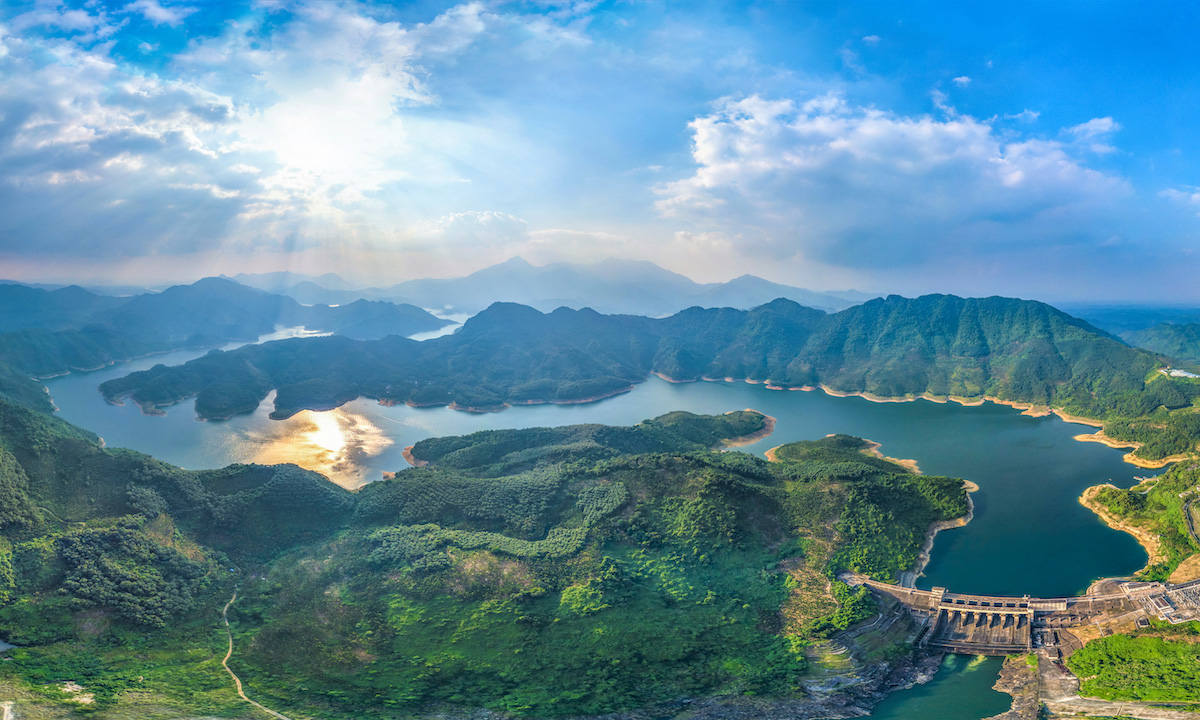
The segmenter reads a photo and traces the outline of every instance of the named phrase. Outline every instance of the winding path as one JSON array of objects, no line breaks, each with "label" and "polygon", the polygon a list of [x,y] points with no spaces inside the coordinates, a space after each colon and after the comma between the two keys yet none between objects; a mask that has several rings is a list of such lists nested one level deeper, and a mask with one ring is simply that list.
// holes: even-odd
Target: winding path
[{"label": "winding path", "polygon": [[1184,503],[1182,510],[1188,531],[1195,543],[1200,547],[1200,534],[1198,534],[1195,523],[1195,517],[1192,511],[1192,506],[1195,502],[1195,498]]},{"label": "winding path", "polygon": [[[232,634],[227,615],[228,609],[233,605],[237,598],[237,591],[235,590],[231,598],[221,611],[228,638],[228,650],[221,663],[223,667],[235,683],[236,691],[239,697],[248,703],[279,720],[291,720],[291,719],[249,698],[244,692],[242,682],[228,666],[228,662],[232,656],[234,647]],[[9,720],[6,715],[5,720]]]}]

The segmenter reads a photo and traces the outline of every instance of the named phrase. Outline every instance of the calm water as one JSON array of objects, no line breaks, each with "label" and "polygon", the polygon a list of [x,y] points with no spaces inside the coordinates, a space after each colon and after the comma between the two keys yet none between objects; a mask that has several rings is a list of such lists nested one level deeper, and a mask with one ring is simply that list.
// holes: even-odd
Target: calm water
[{"label": "calm water", "polygon": [[[1075,442],[1073,436],[1090,429],[1052,417],[1034,418],[995,403],[974,407],[927,402],[873,403],[857,397],[837,398],[818,392],[775,391],[747,383],[670,384],[654,377],[631,392],[593,404],[522,406],[491,414],[470,414],[442,408],[383,407],[365,398],[325,413],[303,412],[285,421],[269,421],[270,398],[254,413],[219,422],[197,422],[192,401],[171,407],[163,417],[144,416],[136,406],[109,406],[96,391],[102,381],[159,363],[178,364],[200,354],[181,351],[91,373],[77,373],[46,382],[63,418],[102,435],[109,445],[133,448],[189,469],[214,468],[233,462],[293,462],[322,472],[349,488],[407,467],[401,450],[421,439],[491,429],[559,425],[592,422],[624,426],[677,409],[710,414],[751,407],[778,418],[774,435],[740,450],[761,454],[778,444],[840,432],[876,440],[888,456],[917,459],[923,472],[963,477],[977,483],[974,520],[966,527],[940,533],[920,587],[939,585],[961,592],[1050,597],[1079,594],[1098,577],[1126,575],[1142,567],[1147,557],[1131,536],[1108,529],[1076,500],[1087,486],[1108,481],[1129,487],[1143,471],[1121,461],[1122,452],[1096,444]],[[889,698],[875,718],[978,718],[1005,710],[1008,696],[990,690],[999,661],[970,666],[960,657],[929,684]]]},{"label": "calm water", "polygon": [[936,677],[929,682],[891,695],[878,705],[870,717],[874,720],[979,720],[1007,711],[1011,704],[1011,696],[992,690],[1004,658],[976,656],[948,655]]}]

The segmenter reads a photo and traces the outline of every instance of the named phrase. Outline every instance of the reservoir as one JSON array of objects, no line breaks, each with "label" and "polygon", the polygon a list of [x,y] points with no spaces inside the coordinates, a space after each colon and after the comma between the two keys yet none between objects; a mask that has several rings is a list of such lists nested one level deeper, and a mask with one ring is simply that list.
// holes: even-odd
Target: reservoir
[{"label": "reservoir", "polygon": [[[255,412],[219,422],[197,421],[192,400],[168,408],[164,416],[146,416],[135,405],[115,406],[105,402],[96,388],[102,381],[161,363],[176,365],[203,353],[186,351],[137,360],[91,373],[75,373],[45,382],[64,419],[101,435],[109,446],[131,448],[189,469],[213,468],[236,462],[292,462],[321,472],[340,484],[352,488],[407,467],[401,451],[421,439],[493,429],[592,423],[628,425],[675,410],[714,414],[750,407],[777,418],[774,435],[739,450],[760,455],[776,445],[840,432],[879,441],[886,456],[915,459],[925,474],[961,477],[976,482],[974,519],[966,526],[939,534],[920,587],[944,586],[956,592],[1047,597],[1080,594],[1096,578],[1127,575],[1141,568],[1147,556],[1131,536],[1110,529],[1076,500],[1086,487],[1107,481],[1126,488],[1148,472],[1121,461],[1122,451],[1072,438],[1091,429],[1053,417],[1030,417],[1008,407],[989,403],[975,407],[928,402],[876,403],[857,397],[833,397],[821,392],[780,391],[749,383],[701,382],[675,385],[654,377],[626,394],[588,404],[517,406],[499,413],[473,414],[441,408],[384,407],[363,397],[327,413],[302,412],[284,421],[269,420],[270,397]],[[1007,709],[1008,697],[990,690],[1000,663],[955,656],[930,684],[894,694],[878,708],[877,718],[972,720]]]}]

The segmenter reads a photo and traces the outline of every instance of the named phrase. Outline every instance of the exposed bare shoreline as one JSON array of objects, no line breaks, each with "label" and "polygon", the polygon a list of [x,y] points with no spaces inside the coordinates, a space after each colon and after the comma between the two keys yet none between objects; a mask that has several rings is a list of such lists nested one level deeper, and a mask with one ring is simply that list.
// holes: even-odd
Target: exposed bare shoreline
[{"label": "exposed bare shoreline", "polygon": [[[767,381],[759,381],[750,379],[701,377],[699,381],[714,382],[745,382],[751,384],[762,384],[770,390],[808,392],[819,390],[833,397],[859,397],[874,403],[898,403],[924,400],[941,404],[952,402],[969,407],[980,406],[987,402],[1020,410],[1021,414],[1033,417],[1043,417],[1054,415],[1066,422],[1100,428],[1104,425],[1103,421],[1070,414],[1062,410],[1043,405],[1006,400],[994,396],[966,397],[952,395],[940,396],[928,394],[888,397],[860,391],[840,391],[826,385],[810,386],[780,386]],[[1111,448],[1130,450],[1122,456],[1124,462],[1146,469],[1158,469],[1191,456],[1186,454],[1173,455],[1159,460],[1148,460],[1132,454],[1143,444],[1130,441],[1119,441],[1106,437],[1101,429],[1096,432],[1077,435],[1074,439],[1081,442],[1098,442]],[[682,380],[670,377],[658,372],[652,374],[670,383],[689,383],[697,380]]]},{"label": "exposed bare shoreline", "polygon": [[[924,400],[941,404],[952,402],[969,407],[980,406],[987,402],[1020,410],[1021,414],[1034,417],[1056,416],[1066,422],[1102,428],[1104,423],[1098,420],[1069,414],[1062,410],[1042,405],[1006,400],[992,396],[973,397],[969,398],[955,395],[939,396],[929,394],[889,397],[865,392],[836,390],[826,385],[790,387],[752,379],[728,377],[720,378],[702,377],[697,380],[680,380],[656,371],[651,374],[669,383],[678,384],[701,381],[712,382],[742,382],[764,386],[770,390],[811,392],[819,389],[832,397],[859,397],[874,403],[898,403]],[[411,407],[448,407],[453,410],[475,413],[500,412],[516,405],[560,404],[584,404],[599,401],[634,390],[637,384],[599,395],[569,400],[536,400],[512,401],[493,406],[463,406],[456,403],[418,403],[361,395],[377,401],[382,406],[394,406],[402,403]],[[1189,457],[1186,453],[1157,460],[1149,460],[1133,455],[1142,443],[1112,440],[1099,431],[1077,435],[1074,439],[1081,442],[1097,442],[1112,448],[1130,450],[1122,456],[1124,462],[1146,469],[1157,469]],[[138,404],[143,413],[149,415],[164,415],[163,406]],[[199,418],[203,420],[223,420],[254,410],[243,410],[217,418]],[[105,399],[111,404],[123,406],[125,395]],[[303,408],[322,411],[334,407]],[[273,414],[271,419],[287,419]]]},{"label": "exposed bare shoreline", "polygon": [[423,467],[429,465],[428,461],[416,459],[411,452],[416,445],[411,445],[404,448],[402,452],[402,455],[409,464],[414,467]]},{"label": "exposed bare shoreline", "polygon": [[[901,587],[915,587],[915,582],[921,575],[929,562],[936,535],[941,531],[965,526],[973,519],[974,507],[970,494],[979,490],[979,486],[971,480],[962,479],[967,494],[967,513],[960,517],[931,523],[926,532],[925,538],[916,563],[912,569],[900,573],[897,581]],[[863,440],[867,444],[860,452],[898,464],[916,474],[920,474],[920,470],[915,460],[894,458],[884,455],[881,451],[881,444],[871,440]],[[769,449],[765,454],[770,462],[779,462],[777,452],[782,446]]]},{"label": "exposed bare shoreline", "polygon": [[1144,528],[1127,522],[1111,513],[1096,500],[1096,496],[1103,490],[1107,488],[1119,489],[1110,482],[1086,488],[1078,499],[1081,504],[1096,514],[1107,525],[1112,529],[1128,533],[1133,536],[1148,554],[1148,559],[1145,567],[1137,572],[1142,572],[1147,568],[1164,561],[1166,557],[1162,550],[1160,540],[1158,536]]},{"label": "exposed bare shoreline", "polygon": [[974,505],[970,493],[975,492],[979,489],[978,485],[968,480],[963,480],[967,493],[968,512],[961,517],[932,523],[926,531],[925,540],[920,551],[916,565],[910,570],[900,573],[898,580],[899,586],[911,588],[915,586],[916,580],[921,577],[925,568],[929,563],[936,535],[941,531],[965,526],[973,519]]},{"label": "exposed bare shoreline", "polygon": [[[1111,448],[1120,449],[1130,449],[1135,450],[1141,447],[1142,443],[1116,440],[1108,437],[1101,430],[1094,433],[1076,435],[1073,439],[1082,442],[1092,442],[1099,443]],[[1150,460],[1138,457],[1129,452],[1123,456],[1123,460],[1138,467],[1149,469],[1158,469],[1175,462],[1186,459],[1191,456],[1184,454],[1179,454],[1166,457],[1159,460]]]},{"label": "exposed bare shoreline", "polygon": [[[726,439],[716,446],[716,449],[739,447],[749,445],[769,436],[773,433],[777,420],[776,418],[751,408],[746,408],[743,412],[753,412],[764,416],[764,427],[758,431],[747,435],[734,438]],[[738,411],[731,411],[724,414],[727,415]]]},{"label": "exposed bare shoreline", "polygon": [[922,474],[917,461],[914,459],[908,459],[894,458],[883,454],[880,450],[881,444],[871,440],[865,440],[867,446],[861,450],[867,454],[899,465],[907,469],[914,474]]}]

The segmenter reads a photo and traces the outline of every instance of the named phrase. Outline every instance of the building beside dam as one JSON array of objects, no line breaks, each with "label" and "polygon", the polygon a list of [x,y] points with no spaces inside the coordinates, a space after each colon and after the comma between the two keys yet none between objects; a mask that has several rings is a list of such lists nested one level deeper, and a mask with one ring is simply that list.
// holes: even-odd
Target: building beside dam
[{"label": "building beside dam", "polygon": [[838,577],[852,586],[865,586],[886,602],[897,602],[911,614],[921,628],[915,641],[920,646],[947,652],[988,655],[1008,655],[1044,650],[1053,659],[1060,659],[1083,645],[1072,631],[1090,627],[1092,632],[1107,634],[1109,627],[1156,618],[1171,623],[1200,619],[1200,580],[1178,585],[1160,583],[1109,581],[1098,583],[1092,592],[1078,597],[1042,598],[959,594],[940,587],[922,590],[877,581],[852,573],[843,573]]}]

